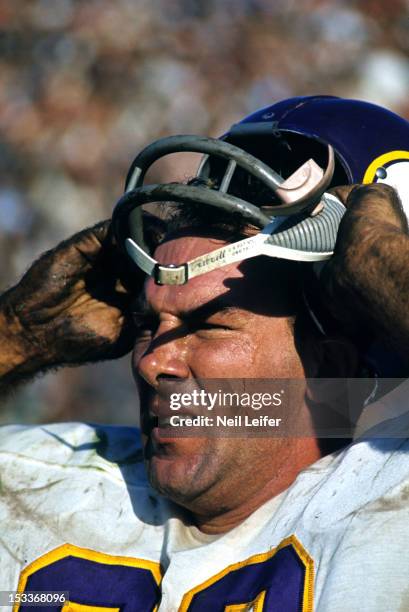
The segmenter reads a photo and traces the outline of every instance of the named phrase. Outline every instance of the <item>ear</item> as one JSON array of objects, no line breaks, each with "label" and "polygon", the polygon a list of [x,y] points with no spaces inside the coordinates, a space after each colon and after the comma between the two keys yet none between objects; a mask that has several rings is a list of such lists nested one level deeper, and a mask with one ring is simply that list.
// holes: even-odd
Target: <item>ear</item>
[{"label": "ear", "polygon": [[359,376],[360,372],[361,357],[357,348],[348,337],[335,334],[324,335],[323,331],[318,331],[316,325],[311,325],[311,317],[300,314],[295,320],[294,331],[295,344],[304,366],[306,378],[349,378]]},{"label": "ear", "polygon": [[[348,339],[341,337],[327,337],[320,340],[317,344],[315,352],[315,365],[313,377],[308,379],[306,397],[313,422],[318,431],[325,431],[335,433],[342,431],[344,435],[351,437],[357,419],[362,409],[363,399],[354,391],[351,395],[350,380],[358,376],[361,361],[357,349]],[[356,390],[353,385],[352,391]]]},{"label": "ear", "polygon": [[349,339],[342,337],[325,337],[319,341],[316,353],[316,372],[315,376],[321,378],[350,378],[358,376],[361,361],[359,353],[357,349]]}]

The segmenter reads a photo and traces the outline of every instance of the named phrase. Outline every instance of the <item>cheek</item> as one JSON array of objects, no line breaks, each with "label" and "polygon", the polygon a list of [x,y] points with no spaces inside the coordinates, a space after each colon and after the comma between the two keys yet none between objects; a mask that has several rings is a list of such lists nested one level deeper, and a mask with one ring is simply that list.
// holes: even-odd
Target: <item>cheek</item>
[{"label": "cheek", "polygon": [[193,377],[202,378],[244,378],[262,376],[258,372],[258,347],[254,339],[243,333],[234,338],[214,341],[195,341],[194,346],[190,346],[190,355],[189,362]]},{"label": "cheek", "polygon": [[304,378],[304,370],[302,362],[295,346],[293,332],[286,318],[268,318],[260,317],[261,320],[253,327],[257,330],[253,338],[253,343],[256,349],[252,351],[253,361],[249,364],[247,377],[274,378]]},{"label": "cheek", "polygon": [[262,343],[260,343],[260,349],[257,355],[257,368],[260,373],[260,377],[285,378],[304,378],[305,374],[303,364],[295,346],[293,334],[286,324],[280,329],[280,333],[271,331],[265,330],[265,336]]}]

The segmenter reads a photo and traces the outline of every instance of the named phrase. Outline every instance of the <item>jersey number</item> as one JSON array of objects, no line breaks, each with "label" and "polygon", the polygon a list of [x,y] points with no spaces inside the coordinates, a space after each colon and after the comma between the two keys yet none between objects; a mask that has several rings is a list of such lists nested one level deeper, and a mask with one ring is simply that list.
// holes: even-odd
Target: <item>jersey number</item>
[{"label": "jersey number", "polygon": [[[17,591],[69,591],[69,602],[62,605],[43,607],[45,612],[149,612],[155,611],[160,601],[161,568],[157,563],[139,559],[108,555],[66,544],[39,558],[22,571]],[[242,562],[231,565],[224,570],[185,594],[178,612],[243,612],[250,609],[256,612],[311,612],[313,603],[313,560],[295,537],[291,535],[276,548],[266,553],[255,555]],[[29,612],[29,607],[19,604],[14,607],[13,612]],[[36,611],[41,612],[43,608],[36,605]]]}]

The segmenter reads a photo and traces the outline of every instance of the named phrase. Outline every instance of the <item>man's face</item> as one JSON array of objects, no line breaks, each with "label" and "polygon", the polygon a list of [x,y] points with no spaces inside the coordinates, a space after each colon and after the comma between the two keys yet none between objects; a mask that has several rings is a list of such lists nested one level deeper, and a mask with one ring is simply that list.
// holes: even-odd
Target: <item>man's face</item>
[{"label": "man's face", "polygon": [[[234,502],[231,498],[257,488],[267,478],[266,453],[274,460],[274,453],[280,453],[280,464],[287,451],[286,440],[259,438],[244,439],[216,437],[178,438],[166,436],[166,431],[155,426],[150,416],[161,416],[161,401],[168,391],[166,380],[225,378],[304,378],[304,367],[295,348],[286,285],[288,279],[282,262],[263,261],[259,258],[236,264],[232,264],[193,279],[183,286],[157,286],[151,278],[146,285],[147,317],[152,321],[151,330],[136,343],[133,359],[133,369],[140,388],[143,431],[148,474],[152,483],[159,491],[189,509],[198,506],[206,511]],[[168,241],[157,249],[155,258],[164,264],[183,262],[220,247],[225,242],[207,237],[181,236]]]}]

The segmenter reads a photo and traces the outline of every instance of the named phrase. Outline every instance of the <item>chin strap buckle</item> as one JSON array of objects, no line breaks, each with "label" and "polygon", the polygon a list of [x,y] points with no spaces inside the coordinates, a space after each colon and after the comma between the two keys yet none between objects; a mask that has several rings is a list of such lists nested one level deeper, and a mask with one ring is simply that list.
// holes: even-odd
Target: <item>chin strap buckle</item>
[{"label": "chin strap buckle", "polygon": [[179,285],[186,284],[189,277],[188,272],[188,264],[186,263],[179,265],[170,264],[168,265],[164,265],[157,263],[156,264],[153,270],[153,277],[156,284],[161,285]]}]

